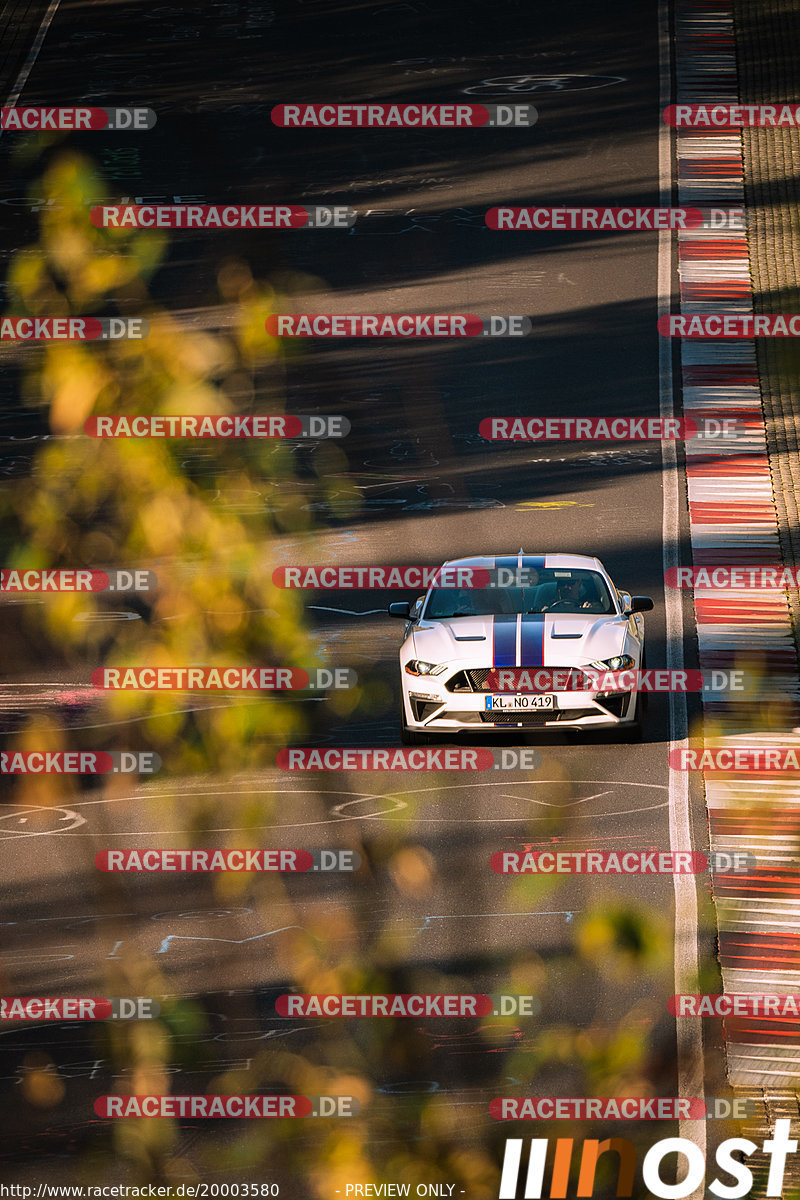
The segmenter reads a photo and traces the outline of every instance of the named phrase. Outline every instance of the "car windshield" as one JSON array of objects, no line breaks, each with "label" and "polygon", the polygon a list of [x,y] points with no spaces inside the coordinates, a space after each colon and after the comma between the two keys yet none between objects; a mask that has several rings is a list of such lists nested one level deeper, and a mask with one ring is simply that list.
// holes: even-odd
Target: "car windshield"
[{"label": "car windshield", "polygon": [[423,614],[423,619],[434,620],[470,616],[552,613],[573,614],[591,613],[610,614],[616,611],[608,586],[604,578],[596,571],[564,568],[533,570],[528,572],[529,587],[515,587],[459,589],[455,588],[435,588],[430,591]]}]

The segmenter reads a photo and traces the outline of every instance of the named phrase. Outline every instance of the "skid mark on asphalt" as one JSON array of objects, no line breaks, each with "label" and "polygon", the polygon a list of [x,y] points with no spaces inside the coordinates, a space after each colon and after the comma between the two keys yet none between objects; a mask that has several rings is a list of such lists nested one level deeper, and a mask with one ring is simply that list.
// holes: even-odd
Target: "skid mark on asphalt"
[{"label": "skid mark on asphalt", "polygon": [[362,616],[366,615],[385,614],[386,610],[385,608],[370,610],[348,610],[331,606],[313,605],[309,605],[306,607],[310,610],[332,612],[348,615]]},{"label": "skid mark on asphalt", "polygon": [[289,925],[240,939],[218,938],[204,936],[182,935],[168,935],[162,942],[156,954],[166,954],[174,941],[179,941],[219,942],[229,944],[238,945],[263,939],[274,936],[278,933],[288,931],[293,929],[303,931],[306,927],[298,925]]},{"label": "skid mark on asphalt", "polygon": [[[592,800],[601,798],[608,795],[613,794],[609,791],[596,793],[588,797],[566,803],[557,803],[529,798],[525,798],[531,803],[544,807],[557,808],[561,810],[590,802]],[[521,798],[511,794],[504,794],[500,793],[497,798],[513,800],[517,800]]]},{"label": "skid mark on asphalt", "polygon": [[416,930],[415,936],[429,929],[432,921],[484,918],[535,917],[564,916],[567,924],[571,922],[576,913],[583,911],[581,908],[577,910],[563,910],[539,912],[535,911],[492,913],[451,914],[433,915],[426,916],[423,920],[423,924]]}]

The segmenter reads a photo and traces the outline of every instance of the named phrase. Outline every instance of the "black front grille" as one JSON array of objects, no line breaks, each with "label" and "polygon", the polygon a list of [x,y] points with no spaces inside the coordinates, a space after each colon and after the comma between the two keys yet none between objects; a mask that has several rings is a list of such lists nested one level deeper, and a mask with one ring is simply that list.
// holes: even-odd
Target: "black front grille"
[{"label": "black front grille", "polygon": [[481,719],[484,723],[501,726],[541,726],[550,721],[557,720],[557,714],[553,711],[538,710],[534,711],[504,712],[497,711],[480,713]]},{"label": "black front grille", "polygon": [[486,686],[486,681],[491,670],[496,672],[496,668],[483,668],[481,669],[472,669],[465,672],[470,682],[473,691],[483,692],[492,690]]},{"label": "black front grille", "polygon": [[479,713],[483,723],[506,726],[541,726],[549,722],[571,721],[588,716],[599,715],[597,709],[587,709],[557,710],[525,710],[501,712],[497,710]]},{"label": "black front grille", "polygon": [[[499,689],[487,686],[487,680],[490,672],[495,673],[500,669],[496,667],[488,667],[486,668],[470,668],[457,672],[445,685],[447,690],[451,692],[489,692],[498,691]],[[532,673],[538,670],[559,671],[571,670],[568,668],[548,668],[524,667],[507,669],[526,670]],[[576,677],[576,690],[583,690],[581,686],[582,678]],[[571,668],[575,676],[580,676],[580,668]]]}]

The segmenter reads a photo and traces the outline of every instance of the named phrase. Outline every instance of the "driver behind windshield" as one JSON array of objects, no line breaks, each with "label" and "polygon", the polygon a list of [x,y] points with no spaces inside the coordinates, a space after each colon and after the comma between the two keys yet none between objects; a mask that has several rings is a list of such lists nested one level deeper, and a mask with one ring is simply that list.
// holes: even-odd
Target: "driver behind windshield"
[{"label": "driver behind windshield", "polygon": [[425,619],[447,619],[459,617],[546,613],[579,613],[583,612],[608,613],[614,609],[603,579],[594,573],[584,572],[554,578],[551,573],[531,570],[529,586],[468,589],[434,588],[429,596],[425,611]]},{"label": "driver behind windshield", "polygon": [[543,606],[542,611],[555,612],[576,613],[587,610],[596,611],[603,611],[591,581],[585,581],[578,577],[558,579],[555,599],[548,605]]}]

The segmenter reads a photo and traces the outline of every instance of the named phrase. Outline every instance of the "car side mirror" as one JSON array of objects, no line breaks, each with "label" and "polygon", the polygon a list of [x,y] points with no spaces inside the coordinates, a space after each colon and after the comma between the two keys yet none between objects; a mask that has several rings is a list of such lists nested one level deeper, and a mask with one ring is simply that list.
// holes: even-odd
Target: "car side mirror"
[{"label": "car side mirror", "polygon": [[654,608],[654,602],[652,598],[645,596],[632,596],[628,610],[629,614],[652,611]]},{"label": "car side mirror", "polygon": [[407,620],[410,618],[410,614],[411,606],[409,602],[394,602],[389,605],[388,612],[390,616]]}]

